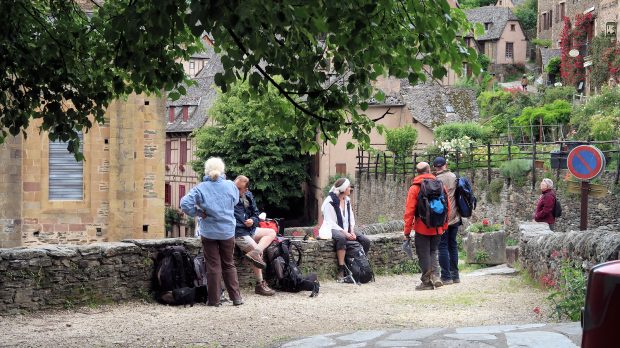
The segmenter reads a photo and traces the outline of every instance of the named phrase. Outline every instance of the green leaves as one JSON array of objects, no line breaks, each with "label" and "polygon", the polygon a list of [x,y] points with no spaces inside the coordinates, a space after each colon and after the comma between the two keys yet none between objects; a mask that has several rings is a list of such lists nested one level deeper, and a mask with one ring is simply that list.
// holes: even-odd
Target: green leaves
[{"label": "green leaves", "polygon": [[269,88],[265,94],[258,96],[250,92],[251,87],[249,82],[233,84],[228,94],[220,94],[209,112],[216,122],[216,126],[199,129],[194,135],[197,145],[196,155],[203,161],[195,165],[199,169],[206,159],[212,156],[219,156],[225,160],[228,177],[233,180],[236,175],[247,175],[250,179],[253,192],[261,205],[267,205],[287,209],[296,200],[303,196],[301,188],[307,177],[309,157],[303,153],[319,150],[315,141],[316,129],[305,128],[303,123],[289,124],[290,120],[295,118],[295,108],[273,88]]},{"label": "green leaves", "polygon": [[[448,65],[459,71],[464,62],[469,63],[473,71],[479,71],[475,53],[466,49],[459,33],[470,32],[471,28],[461,10],[450,8],[445,0],[407,1],[344,0],[340,1],[319,0],[266,2],[262,0],[226,1],[180,0],[125,0],[105,1],[88,19],[74,1],[63,2],[6,0],[0,3],[0,51],[4,55],[0,67],[4,73],[1,86],[4,92],[0,97],[0,143],[9,134],[17,134],[28,126],[30,119],[43,118],[43,129],[50,130],[50,137],[75,136],[69,131],[80,125],[89,127],[89,116],[102,123],[105,108],[112,100],[134,92],[159,94],[163,88],[174,99],[185,93],[184,87],[174,88],[185,81],[182,63],[203,47],[199,36],[207,33],[222,61],[225,71],[215,76],[215,83],[226,94],[239,80],[248,81],[251,94],[267,95],[269,83],[294,106],[295,112],[285,115],[264,117],[263,127],[292,127],[302,141],[302,151],[316,152],[319,145],[307,143],[307,139],[316,139],[317,130],[324,141],[335,140],[341,133],[350,131],[359,143],[367,145],[373,124],[360,110],[365,110],[371,97],[383,100],[384,92],[373,90],[372,82],[383,73],[415,83],[426,80],[422,67],[428,67],[435,79],[445,77]],[[75,106],[76,113],[69,115],[59,104]],[[40,104],[41,96],[52,102]]]}]

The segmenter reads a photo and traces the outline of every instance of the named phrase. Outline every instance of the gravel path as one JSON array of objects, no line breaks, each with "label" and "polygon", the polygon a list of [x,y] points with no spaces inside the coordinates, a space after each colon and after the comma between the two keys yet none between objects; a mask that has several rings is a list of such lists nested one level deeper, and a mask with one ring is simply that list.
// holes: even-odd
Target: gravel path
[{"label": "gravel path", "polygon": [[[377,277],[376,282],[359,286],[337,283],[331,280],[323,281],[318,298],[308,298],[308,292],[293,294],[280,292],[273,297],[260,297],[247,290],[242,291],[246,303],[238,307],[226,304],[218,308],[196,305],[192,307],[167,307],[162,305],[137,302],[91,308],[40,312],[18,316],[0,317],[0,346],[77,347],[177,346],[182,347],[265,347],[293,338],[323,333],[372,329],[472,326],[476,325],[517,324],[549,321],[545,304],[546,293],[525,284],[520,277],[503,275],[471,276],[462,274],[462,283],[441,287],[434,291],[414,291],[413,286],[418,283],[419,275],[389,276]],[[544,315],[537,315],[532,309],[539,305]]]}]

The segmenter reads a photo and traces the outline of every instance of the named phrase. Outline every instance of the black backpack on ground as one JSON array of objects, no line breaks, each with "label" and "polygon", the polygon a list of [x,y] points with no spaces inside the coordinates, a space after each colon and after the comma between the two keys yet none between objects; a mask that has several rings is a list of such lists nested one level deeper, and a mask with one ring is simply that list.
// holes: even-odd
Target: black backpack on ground
[{"label": "black backpack on ground", "polygon": [[183,246],[168,246],[158,253],[155,266],[154,287],[156,294],[156,299],[161,303],[173,305],[192,305],[196,302],[206,302],[206,284],[198,286],[197,282],[198,278],[194,265],[195,263],[191,256]]},{"label": "black backpack on ground", "polygon": [[448,207],[447,200],[442,182],[436,179],[424,179],[420,184],[420,189],[417,202],[415,216],[421,218],[426,227],[439,227],[444,225],[448,218]]},{"label": "black backpack on ground", "polygon": [[553,211],[553,214],[554,218],[561,217],[562,213],[562,207],[556,195]]},{"label": "black backpack on ground", "polygon": [[356,241],[347,241],[346,244],[345,265],[349,274],[344,279],[345,283],[363,284],[373,280],[374,282],[374,273],[361,244]]},{"label": "black backpack on ground", "polygon": [[472,187],[469,181],[466,177],[456,177],[455,203],[456,207],[461,217],[468,218],[472,216],[473,212],[476,208],[477,200],[473,193]]},{"label": "black backpack on ground", "polygon": [[[279,237],[265,250],[267,264],[266,277],[270,281],[270,286],[277,290],[289,292],[312,291],[310,297],[314,297],[318,295],[320,286],[316,273],[311,273],[304,277],[299,268],[302,258],[302,251],[299,245],[292,243],[290,239]],[[293,254],[297,253],[297,259]]]}]

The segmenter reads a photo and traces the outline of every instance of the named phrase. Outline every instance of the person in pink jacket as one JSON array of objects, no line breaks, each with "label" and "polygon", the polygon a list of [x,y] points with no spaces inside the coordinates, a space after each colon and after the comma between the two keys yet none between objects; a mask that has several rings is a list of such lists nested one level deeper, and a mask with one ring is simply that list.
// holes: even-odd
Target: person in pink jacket
[{"label": "person in pink jacket", "polygon": [[551,230],[554,230],[555,218],[553,213],[556,200],[556,195],[553,189],[553,180],[544,177],[540,184],[540,188],[542,193],[537,203],[536,209],[534,215],[534,220],[537,222],[544,222],[548,223]]}]

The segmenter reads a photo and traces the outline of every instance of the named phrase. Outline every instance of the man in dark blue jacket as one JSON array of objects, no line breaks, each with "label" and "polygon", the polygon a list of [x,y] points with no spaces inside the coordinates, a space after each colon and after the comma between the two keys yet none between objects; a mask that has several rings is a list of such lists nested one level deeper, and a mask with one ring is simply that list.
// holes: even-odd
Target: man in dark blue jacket
[{"label": "man in dark blue jacket", "polygon": [[239,190],[240,198],[234,209],[234,213],[236,221],[235,236],[235,243],[245,253],[247,259],[251,260],[257,283],[255,289],[255,293],[265,296],[271,296],[275,294],[274,290],[269,288],[263,277],[262,271],[266,266],[262,258],[263,251],[270,245],[276,236],[276,232],[272,229],[258,227],[259,217],[258,219],[259,212],[252,194],[248,189],[249,181],[247,177],[240,175],[234,180],[235,184]]}]

